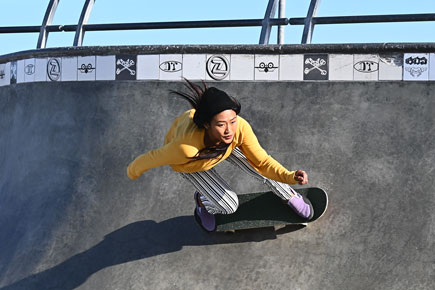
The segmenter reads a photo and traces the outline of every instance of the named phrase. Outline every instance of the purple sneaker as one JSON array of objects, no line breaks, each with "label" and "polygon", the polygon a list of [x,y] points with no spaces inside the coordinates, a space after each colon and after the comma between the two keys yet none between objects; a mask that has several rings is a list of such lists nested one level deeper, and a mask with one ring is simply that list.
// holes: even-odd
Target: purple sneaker
[{"label": "purple sneaker", "polygon": [[196,204],[196,209],[195,207],[194,213],[195,219],[200,226],[206,231],[208,232],[212,232],[216,230],[216,223],[215,216],[212,214],[208,213],[204,206],[200,206],[200,205],[198,201],[200,197],[200,196],[199,192],[195,192],[194,196]]},{"label": "purple sneaker", "polygon": [[314,213],[312,205],[310,201],[306,198],[302,196],[298,193],[294,191],[293,192],[295,195],[289,199],[288,204],[298,215],[304,218],[309,220],[312,219]]}]

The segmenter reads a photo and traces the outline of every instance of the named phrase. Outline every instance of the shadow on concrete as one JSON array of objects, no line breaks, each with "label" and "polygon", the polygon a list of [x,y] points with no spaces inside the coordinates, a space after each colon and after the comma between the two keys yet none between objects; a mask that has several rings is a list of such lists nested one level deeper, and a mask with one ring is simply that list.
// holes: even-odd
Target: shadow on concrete
[{"label": "shadow on concrete", "polygon": [[42,272],[33,275],[2,288],[0,290],[37,289],[60,289],[67,290],[74,289],[82,284],[93,274],[105,268],[112,266],[156,256],[181,250],[185,246],[198,246],[218,244],[226,244],[254,242],[276,239],[277,235],[292,232],[304,228],[303,226],[288,226],[275,232],[272,228],[268,228],[238,231],[234,233],[206,233],[196,224],[192,216],[179,216],[158,223],[152,220],[139,221],[125,226],[105,236],[103,240],[93,247],[68,259],[64,262]]}]

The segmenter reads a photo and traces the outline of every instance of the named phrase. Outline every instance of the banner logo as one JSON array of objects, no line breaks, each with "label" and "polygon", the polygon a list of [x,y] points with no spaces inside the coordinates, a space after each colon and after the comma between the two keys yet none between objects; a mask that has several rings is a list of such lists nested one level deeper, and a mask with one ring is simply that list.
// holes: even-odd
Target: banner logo
[{"label": "banner logo", "polygon": [[410,57],[405,60],[405,62],[406,64],[411,65],[425,65],[429,62],[428,61],[426,57]]},{"label": "banner logo", "polygon": [[406,67],[405,70],[413,77],[418,77],[422,75],[426,70],[427,72],[427,68],[415,67]]},{"label": "banner logo", "polygon": [[48,76],[51,81],[57,81],[60,79],[61,73],[61,68],[58,59],[52,58],[48,60],[47,67],[47,72]]},{"label": "banner logo", "polygon": [[116,64],[118,65],[116,66],[122,66],[122,68],[117,68],[116,70],[116,74],[118,75],[125,70],[127,70],[129,71],[130,75],[134,76],[136,74],[136,70],[129,68],[135,65],[135,61],[128,59],[124,61],[123,59],[118,59]]},{"label": "banner logo", "polygon": [[225,79],[228,75],[230,70],[228,60],[223,56],[219,55],[215,55],[211,57],[210,57],[207,62],[207,72],[210,77],[215,80],[221,80]]},{"label": "banner logo", "polygon": [[95,68],[95,66],[94,68],[90,62],[89,64],[85,65],[87,64],[83,64],[77,69],[82,73],[86,73],[84,74],[91,73]]},{"label": "banner logo", "polygon": [[367,73],[371,73],[379,70],[379,65],[377,62],[371,61],[359,61],[361,62],[358,62],[354,65],[354,69],[358,71],[358,72]]},{"label": "banner logo", "polygon": [[265,62],[260,62],[262,63],[259,63],[258,67],[254,67],[259,70],[258,71],[266,73],[271,72],[272,72],[279,67],[275,66],[273,62],[270,62],[266,64]]},{"label": "banner logo", "polygon": [[26,75],[31,75],[35,73],[35,65],[33,64],[28,64],[27,67],[26,65],[24,70]]},{"label": "banner logo", "polygon": [[176,72],[180,71],[182,68],[182,63],[177,61],[166,61],[160,64],[160,70],[164,71],[165,72],[170,72],[168,73]]},{"label": "banner logo", "polygon": [[312,71],[314,70],[318,70],[320,73],[323,76],[327,74],[327,70],[322,69],[321,67],[325,66],[327,62],[324,59],[318,58],[315,60],[312,59],[312,58],[308,58],[305,60],[305,64],[307,64],[311,65],[311,68],[305,68],[304,73],[305,74],[307,75],[308,74]]}]

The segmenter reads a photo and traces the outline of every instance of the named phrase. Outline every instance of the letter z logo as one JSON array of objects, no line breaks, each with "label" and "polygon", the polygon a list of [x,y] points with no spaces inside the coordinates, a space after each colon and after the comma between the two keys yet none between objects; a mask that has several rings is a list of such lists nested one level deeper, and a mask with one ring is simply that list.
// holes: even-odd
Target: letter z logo
[{"label": "letter z logo", "polygon": [[228,76],[229,72],[229,63],[227,59],[224,56],[220,55],[215,55],[211,57],[210,57],[207,62],[207,72],[210,77],[215,80],[222,80],[226,78]]}]

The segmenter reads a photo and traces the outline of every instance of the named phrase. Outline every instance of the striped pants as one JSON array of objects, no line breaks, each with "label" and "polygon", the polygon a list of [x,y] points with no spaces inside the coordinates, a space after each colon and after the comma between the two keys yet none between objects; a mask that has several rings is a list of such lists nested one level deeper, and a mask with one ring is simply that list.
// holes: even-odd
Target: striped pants
[{"label": "striped pants", "polygon": [[[201,195],[201,200],[208,212],[212,214],[233,214],[237,209],[239,204],[237,195],[220,175],[217,174],[216,170],[212,168],[211,170],[192,173],[181,173],[183,177],[193,184],[195,188]],[[287,184],[275,181],[265,177],[260,174],[251,166],[242,152],[237,148],[235,148],[230,156],[225,160],[240,168],[245,172],[264,183],[278,196],[283,200],[287,200],[295,194],[294,190]]]}]

